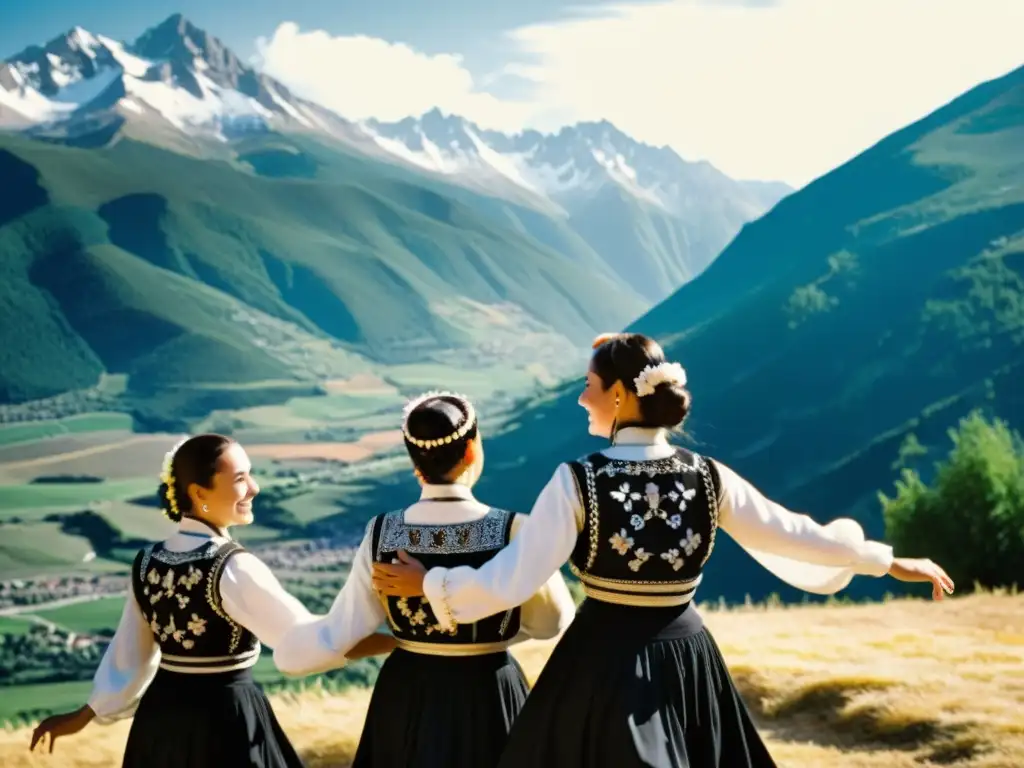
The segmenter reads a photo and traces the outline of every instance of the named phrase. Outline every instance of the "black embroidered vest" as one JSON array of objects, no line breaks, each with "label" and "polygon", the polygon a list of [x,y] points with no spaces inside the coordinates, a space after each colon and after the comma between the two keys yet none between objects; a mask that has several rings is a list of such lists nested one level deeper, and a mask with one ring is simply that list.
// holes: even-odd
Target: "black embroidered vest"
[{"label": "black embroidered vest", "polygon": [[[404,509],[377,516],[370,524],[375,562],[391,563],[400,548],[419,559],[427,569],[437,566],[450,568],[462,565],[480,567],[510,542],[514,513],[492,508],[485,516],[471,521],[448,524],[412,524],[404,522]],[[449,655],[470,655],[496,652],[505,649],[520,629],[520,608],[516,607],[469,624],[456,624],[449,630],[443,629],[426,597],[402,598],[382,596],[389,623],[400,647],[428,654]]]},{"label": "black embroidered vest", "polygon": [[696,453],[677,448],[675,454],[663,459],[630,461],[611,459],[598,452],[569,463],[584,510],[584,524],[570,559],[570,566],[590,598],[620,604],[644,606],[681,605],[693,599],[705,563],[713,549],[718,517],[717,493],[708,462]]},{"label": "black embroidered vest", "polygon": [[221,542],[210,541],[193,550],[185,552],[168,551],[161,542],[148,546],[137,554],[132,573],[132,586],[136,600],[161,650],[161,667],[171,671],[191,673],[228,671],[252,666],[258,659],[261,645],[253,634],[233,621],[223,609],[218,583],[228,558],[244,548],[235,541]]}]

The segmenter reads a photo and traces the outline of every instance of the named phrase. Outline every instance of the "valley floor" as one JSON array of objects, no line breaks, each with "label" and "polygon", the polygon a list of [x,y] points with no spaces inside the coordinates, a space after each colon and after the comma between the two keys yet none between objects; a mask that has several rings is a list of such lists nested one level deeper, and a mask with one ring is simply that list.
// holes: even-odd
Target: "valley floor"
[{"label": "valley floor", "polygon": [[[1024,761],[1024,595],[977,595],[943,602],[896,600],[881,604],[850,606],[751,607],[703,612],[764,731],[779,765],[785,768],[917,768],[953,764],[974,768],[1020,768]],[[274,705],[283,725],[313,768],[346,767],[358,738],[370,692],[363,690],[332,697],[313,691],[275,698]],[[117,765],[129,726],[127,722],[106,728],[92,727],[81,735],[58,742],[55,755],[28,755],[29,730],[0,732],[0,763],[7,768],[38,766],[96,768]],[[549,653],[551,643],[527,643],[515,651],[531,679],[536,677]]]}]

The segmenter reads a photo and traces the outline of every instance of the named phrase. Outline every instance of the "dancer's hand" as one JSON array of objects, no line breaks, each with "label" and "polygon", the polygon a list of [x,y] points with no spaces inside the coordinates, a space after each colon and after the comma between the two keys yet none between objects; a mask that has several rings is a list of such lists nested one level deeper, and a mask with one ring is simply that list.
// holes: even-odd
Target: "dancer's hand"
[{"label": "dancer's hand", "polygon": [[86,727],[96,715],[89,706],[86,705],[72,712],[50,716],[40,723],[33,732],[29,751],[34,751],[37,744],[41,743],[46,735],[50,736],[49,752],[53,754],[55,741],[59,737],[76,734]]},{"label": "dancer's hand", "polygon": [[347,660],[356,660],[372,656],[389,653],[395,648],[397,643],[396,639],[393,635],[378,632],[364,638],[355,645],[351,650],[346,653]]},{"label": "dancer's hand", "polygon": [[406,597],[418,597],[424,595],[423,586],[426,569],[421,563],[403,550],[399,550],[397,554],[400,562],[392,564],[374,564],[372,580],[374,588],[379,592],[387,596]]},{"label": "dancer's hand", "polygon": [[954,583],[941,567],[930,560],[926,559],[895,558],[888,574],[898,580],[906,582],[931,582],[933,586],[933,600],[942,600],[945,594],[954,594]]}]

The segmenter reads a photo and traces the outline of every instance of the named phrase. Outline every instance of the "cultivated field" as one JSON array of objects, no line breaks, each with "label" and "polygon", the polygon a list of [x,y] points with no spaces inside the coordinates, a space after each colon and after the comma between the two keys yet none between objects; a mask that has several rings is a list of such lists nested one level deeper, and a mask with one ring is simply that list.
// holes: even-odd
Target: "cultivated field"
[{"label": "cultivated field", "polygon": [[[956,764],[968,768],[1021,768],[1024,759],[1024,595],[979,595],[937,603],[901,599],[878,605],[750,608],[703,611],[737,680],[759,720],[780,766],[791,768],[911,768]],[[274,705],[285,727],[313,768],[347,765],[358,737],[369,694],[365,689],[340,696],[321,695],[314,690],[295,696],[276,696]],[[109,728],[92,727],[79,736],[59,742],[54,756],[28,755],[29,730],[0,732],[0,762],[7,768],[37,766],[96,768],[117,765],[129,725],[125,722]],[[549,653],[549,643],[528,643],[515,652],[533,679]]]},{"label": "cultivated field", "polygon": [[246,446],[247,453],[254,459],[265,458],[280,462],[299,460],[330,460],[350,463],[364,460],[376,454],[402,445],[402,430],[392,430],[366,434],[355,441],[347,443],[335,442],[321,442],[274,444],[255,444]]}]

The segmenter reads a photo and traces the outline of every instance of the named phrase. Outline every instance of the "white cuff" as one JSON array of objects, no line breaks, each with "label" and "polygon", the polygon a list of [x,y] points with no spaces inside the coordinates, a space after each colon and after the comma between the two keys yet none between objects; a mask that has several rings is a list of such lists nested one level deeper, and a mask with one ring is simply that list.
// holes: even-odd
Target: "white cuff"
[{"label": "white cuff", "polygon": [[133,717],[138,707],[139,702],[136,701],[119,711],[112,712],[101,714],[103,708],[96,703],[99,699],[94,699],[87,702],[88,706],[93,710],[95,716],[92,722],[101,726],[105,726],[112,725],[122,720]]},{"label": "white cuff", "polygon": [[434,567],[425,574],[423,581],[423,590],[425,598],[431,606],[439,624],[446,631],[453,629],[456,624],[448,603],[446,588],[446,584],[448,576],[448,568]]},{"label": "white cuff", "polygon": [[882,543],[868,540],[861,544],[862,562],[857,570],[859,574],[877,577],[887,576],[892,566],[894,557],[893,547]]}]

